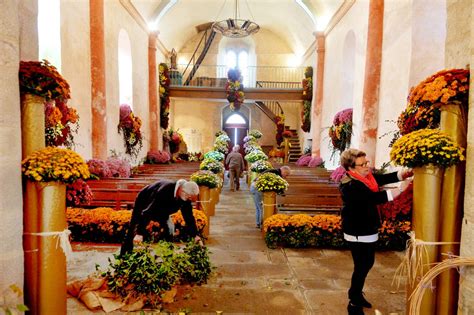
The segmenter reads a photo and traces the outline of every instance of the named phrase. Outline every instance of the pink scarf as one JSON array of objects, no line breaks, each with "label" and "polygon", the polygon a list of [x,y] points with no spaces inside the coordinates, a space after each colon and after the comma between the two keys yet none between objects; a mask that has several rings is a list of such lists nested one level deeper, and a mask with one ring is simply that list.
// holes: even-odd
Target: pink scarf
[{"label": "pink scarf", "polygon": [[352,171],[347,171],[348,174],[353,178],[365,184],[371,191],[375,192],[379,191],[379,187],[376,181],[371,172],[370,171],[366,177],[361,176],[359,173]]}]

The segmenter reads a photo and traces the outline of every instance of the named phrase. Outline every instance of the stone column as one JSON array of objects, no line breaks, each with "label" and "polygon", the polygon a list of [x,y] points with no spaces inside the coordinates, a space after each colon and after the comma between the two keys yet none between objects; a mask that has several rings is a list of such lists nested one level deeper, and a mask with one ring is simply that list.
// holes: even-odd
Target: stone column
[{"label": "stone column", "polygon": [[[27,39],[37,43],[37,29],[26,38],[22,38],[22,25],[28,21],[20,18],[21,12],[19,0],[6,0],[1,2],[0,19],[0,63],[2,67],[0,79],[0,109],[2,113],[0,120],[0,152],[2,159],[2,164],[0,168],[0,195],[0,211],[2,219],[0,221],[0,293],[7,289],[12,283],[23,290],[24,258],[22,242],[23,225],[21,169],[20,165],[22,157],[21,112],[18,75],[20,56],[20,51],[23,51],[23,44]],[[5,302],[10,305],[23,304],[23,298],[12,294]],[[37,11],[37,5],[29,9]],[[37,59],[37,55],[29,58]]]},{"label": "stone column", "polygon": [[312,116],[312,157],[320,157],[320,148],[322,124],[322,112],[323,100],[324,78],[325,47],[325,36],[323,32],[315,32],[314,34],[316,38],[317,48],[317,61],[316,82],[313,81],[313,99]]},{"label": "stone column", "polygon": [[103,0],[90,0],[89,4],[90,8],[90,31],[91,65],[91,94],[92,116],[92,157],[100,159],[107,159],[107,132],[106,109],[106,86],[105,63],[106,65],[105,54],[104,25],[104,4]]},{"label": "stone column", "polygon": [[148,58],[149,74],[149,104],[150,146],[150,150],[155,151],[159,149],[158,136],[159,128],[158,128],[160,120],[159,119],[158,92],[157,68],[156,59],[156,55],[157,33],[151,32],[149,35]]},{"label": "stone column", "polygon": [[383,31],[384,0],[370,0],[366,56],[364,86],[363,94],[362,115],[360,149],[366,152],[368,160],[370,160],[375,164],[375,158],[377,138],[378,118],[378,109],[382,53]]}]

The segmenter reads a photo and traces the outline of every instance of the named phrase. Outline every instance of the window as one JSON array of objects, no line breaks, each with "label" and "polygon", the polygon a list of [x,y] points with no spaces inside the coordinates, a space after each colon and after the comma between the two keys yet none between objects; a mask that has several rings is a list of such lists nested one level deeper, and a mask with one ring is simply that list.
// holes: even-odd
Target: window
[{"label": "window", "polygon": [[38,0],[38,32],[39,60],[46,59],[61,72],[61,49],[60,4],[60,0]]},{"label": "window", "polygon": [[127,32],[123,29],[119,31],[118,42],[118,55],[119,89],[119,104],[128,104],[133,110],[133,86],[132,67],[131,46],[129,37]]},{"label": "window", "polygon": [[249,57],[248,52],[243,50],[239,51],[229,50],[226,55],[226,62],[227,70],[233,68],[238,68],[241,72],[243,78],[243,82],[244,86],[249,86],[248,71],[249,61]]}]

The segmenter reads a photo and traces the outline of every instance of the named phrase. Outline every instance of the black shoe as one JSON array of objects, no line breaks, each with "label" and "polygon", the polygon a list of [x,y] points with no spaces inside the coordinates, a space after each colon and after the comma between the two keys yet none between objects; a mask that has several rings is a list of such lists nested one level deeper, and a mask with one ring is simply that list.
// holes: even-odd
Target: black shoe
[{"label": "black shoe", "polygon": [[360,306],[356,305],[351,302],[350,301],[347,307],[348,313],[348,315],[364,315],[363,308]]},{"label": "black shoe", "polygon": [[372,304],[366,300],[363,294],[360,295],[360,296],[354,299],[351,299],[350,302],[355,305],[362,307],[368,308],[372,308]]}]

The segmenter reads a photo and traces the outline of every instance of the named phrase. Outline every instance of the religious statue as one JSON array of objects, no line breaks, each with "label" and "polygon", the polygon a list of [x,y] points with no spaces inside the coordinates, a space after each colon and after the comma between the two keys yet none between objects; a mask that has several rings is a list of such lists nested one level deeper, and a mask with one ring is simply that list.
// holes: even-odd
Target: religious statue
[{"label": "religious statue", "polygon": [[170,59],[171,69],[173,70],[177,69],[177,54],[174,48],[173,48],[171,52]]}]

